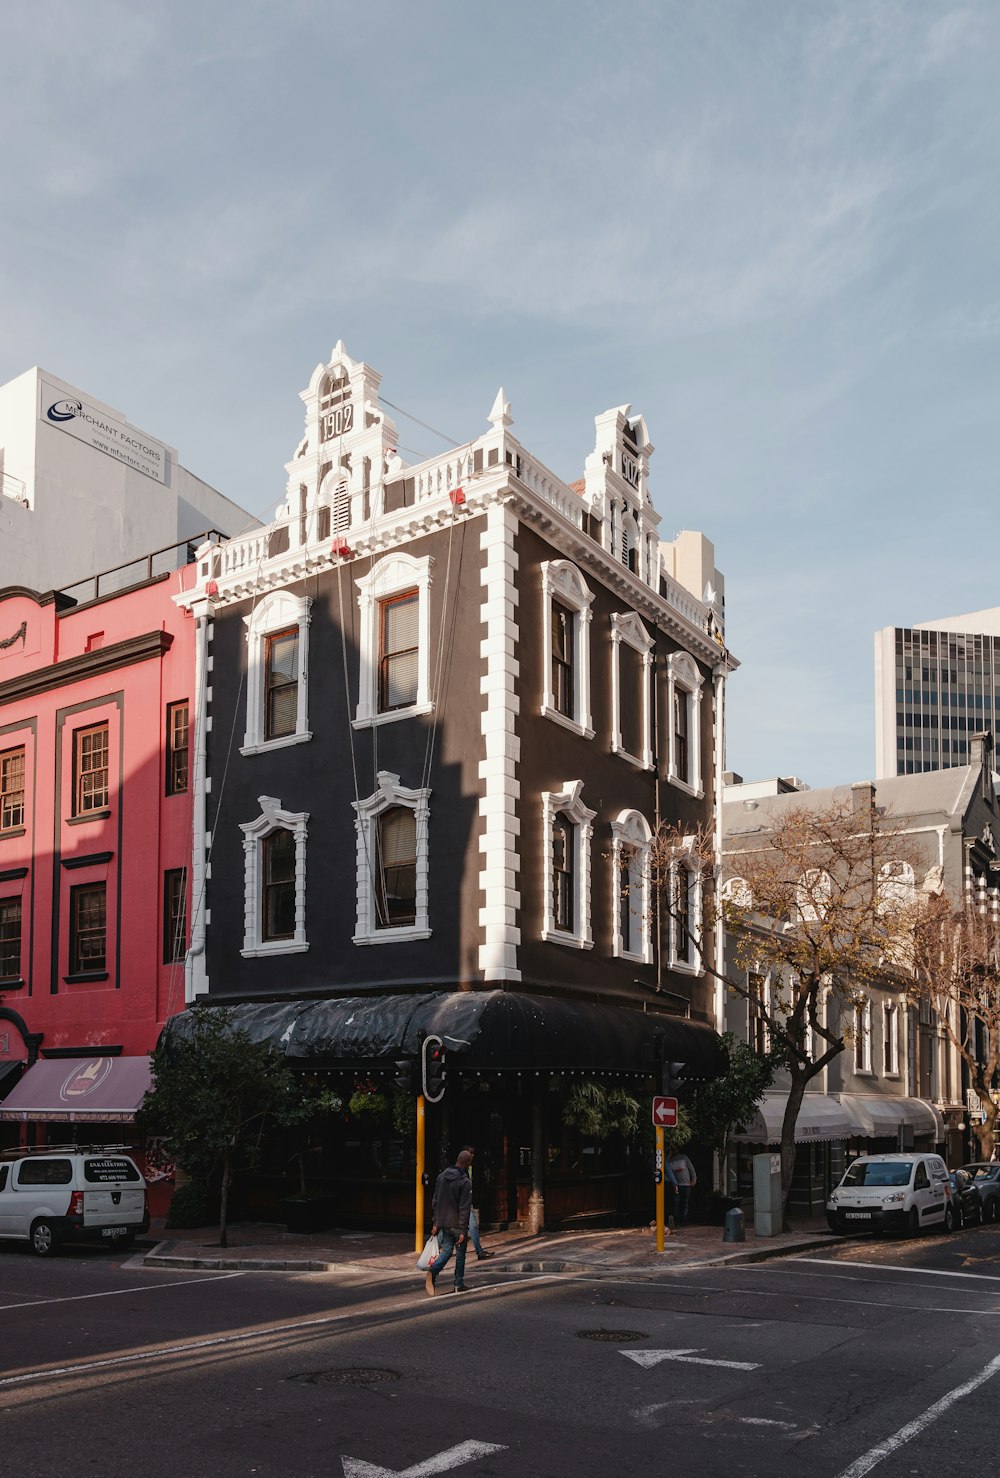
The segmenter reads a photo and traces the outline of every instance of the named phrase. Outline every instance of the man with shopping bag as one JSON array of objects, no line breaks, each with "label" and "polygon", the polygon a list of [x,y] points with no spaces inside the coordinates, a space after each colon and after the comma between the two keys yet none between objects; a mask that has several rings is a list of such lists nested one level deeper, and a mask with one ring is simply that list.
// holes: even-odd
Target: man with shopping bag
[{"label": "man with shopping bag", "polygon": [[437,1178],[432,1201],[432,1235],[438,1235],[441,1248],[439,1255],[431,1264],[425,1275],[425,1285],[428,1295],[435,1295],[437,1278],[455,1252],[454,1291],[458,1293],[466,1291],[464,1277],[469,1219],[472,1200],[472,1187],[468,1172],[473,1159],[465,1149],[458,1156],[455,1165],[447,1168]]}]

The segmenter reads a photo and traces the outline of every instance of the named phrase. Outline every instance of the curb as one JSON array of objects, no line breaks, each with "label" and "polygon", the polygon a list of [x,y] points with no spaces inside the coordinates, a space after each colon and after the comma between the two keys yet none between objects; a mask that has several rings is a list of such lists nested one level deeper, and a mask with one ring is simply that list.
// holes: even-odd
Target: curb
[{"label": "curb", "polygon": [[[832,1241],[828,1235],[791,1244],[757,1248],[671,1263],[665,1261],[646,1266],[595,1264],[549,1259],[497,1260],[496,1272],[523,1274],[579,1273],[611,1277],[629,1274],[646,1276],[669,1272],[755,1263],[828,1247]],[[174,1251],[175,1243],[161,1242],[142,1258],[144,1266],[217,1271],[225,1269],[254,1271],[347,1273],[373,1270],[373,1264],[361,1261],[339,1262],[300,1258],[185,1255]],[[405,1267],[392,1267],[374,1264],[374,1270],[402,1276],[412,1271],[408,1263]],[[838,1238],[838,1245],[846,1239]]]}]

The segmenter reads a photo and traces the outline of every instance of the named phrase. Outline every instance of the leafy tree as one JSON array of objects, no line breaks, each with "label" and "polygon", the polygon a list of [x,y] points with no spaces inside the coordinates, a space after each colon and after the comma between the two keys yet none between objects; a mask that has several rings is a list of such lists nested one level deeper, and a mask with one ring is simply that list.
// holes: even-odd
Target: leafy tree
[{"label": "leafy tree", "polygon": [[723,1178],[730,1135],[737,1126],[752,1119],[765,1092],[772,1083],[775,1070],[782,1062],[781,1055],[773,1052],[759,1054],[747,1043],[726,1032],[721,1038],[728,1061],[725,1073],[711,1082],[696,1086],[687,1107],[692,1137],[712,1150],[717,1157],[720,1186]]},{"label": "leafy tree", "polygon": [[626,1137],[634,1135],[639,1125],[640,1105],[638,1100],[622,1088],[608,1088],[594,1079],[584,1079],[570,1086],[563,1109],[563,1121],[568,1127],[578,1129],[587,1139],[602,1140],[615,1131]]},{"label": "leafy tree", "polygon": [[152,1056],[153,1087],[146,1095],[142,1108],[143,1117],[164,1135],[173,1158],[190,1174],[204,1180],[220,1173],[220,1246],[227,1246],[228,1197],[234,1168],[256,1164],[267,1123],[289,1126],[301,1123],[322,1106],[322,1094],[292,1071],[285,1057],[269,1043],[254,1042],[246,1031],[235,1025],[233,1011],[201,1005],[185,1012],[183,1033],[167,1031]]},{"label": "leafy tree", "polygon": [[[806,1087],[852,1040],[855,1002],[874,987],[906,988],[912,903],[896,883],[901,863],[915,864],[897,823],[874,804],[874,787],[855,787],[849,800],[814,809],[806,796],[769,814],[753,829],[726,839],[720,868],[711,832],[663,827],[654,838],[651,863],[657,895],[668,918],[691,933],[704,969],[750,1003],[789,1079],[780,1143],[783,1199],[787,1209],[795,1156],[795,1127]],[[728,972],[712,965],[711,930],[718,919],[734,943]],[[702,897],[701,918],[695,918],[688,892],[677,891],[686,874],[698,878]],[[770,979],[771,991],[758,993],[755,979]]]},{"label": "leafy tree", "polygon": [[965,896],[957,903],[947,897],[941,885],[926,887],[915,913],[912,952],[913,974],[911,997],[927,1004],[946,1036],[960,1054],[968,1069],[969,1081],[979,1097],[984,1121],[972,1125],[983,1161],[992,1158],[1000,1107],[994,1094],[1000,1066],[1000,923],[994,901],[982,895]]}]

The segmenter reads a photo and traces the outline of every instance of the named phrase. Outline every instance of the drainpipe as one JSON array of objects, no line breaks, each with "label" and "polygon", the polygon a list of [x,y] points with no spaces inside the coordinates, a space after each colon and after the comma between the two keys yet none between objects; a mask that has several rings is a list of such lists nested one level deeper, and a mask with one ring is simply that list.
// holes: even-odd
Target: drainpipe
[{"label": "drainpipe", "polygon": [[[726,666],[719,662],[713,670],[715,734],[714,755],[714,808],[715,812],[714,845],[717,866],[721,865],[722,843],[723,776],[725,767],[725,692]],[[715,1026],[720,1035],[725,1029],[725,988],[721,976],[725,974],[725,929],[718,909],[715,924],[715,967],[717,974],[715,980]]]},{"label": "drainpipe", "polygon": [[193,602],[192,613],[196,623],[195,662],[195,728],[192,769],[191,936],[185,962],[185,1003],[190,1004],[207,991],[206,942],[207,734],[208,728],[207,708],[209,659],[208,654],[209,627],[214,615],[214,607],[209,599]]}]

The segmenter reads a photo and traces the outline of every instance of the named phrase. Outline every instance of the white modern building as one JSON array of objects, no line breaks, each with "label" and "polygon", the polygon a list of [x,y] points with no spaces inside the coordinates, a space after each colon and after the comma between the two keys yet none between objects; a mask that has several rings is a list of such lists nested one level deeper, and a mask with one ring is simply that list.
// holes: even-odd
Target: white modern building
[{"label": "white modern building", "polygon": [[886,627],[875,634],[876,775],[883,778],[967,765],[970,761],[972,737],[981,731],[1000,732],[1000,607],[946,618],[908,628]]},{"label": "white modern building", "polygon": [[258,520],[179,464],[177,450],[128,422],[122,413],[36,366],[0,387],[0,587],[18,585],[40,591],[64,589],[100,570],[108,570],[148,555],[213,530],[230,535],[257,526]]}]

